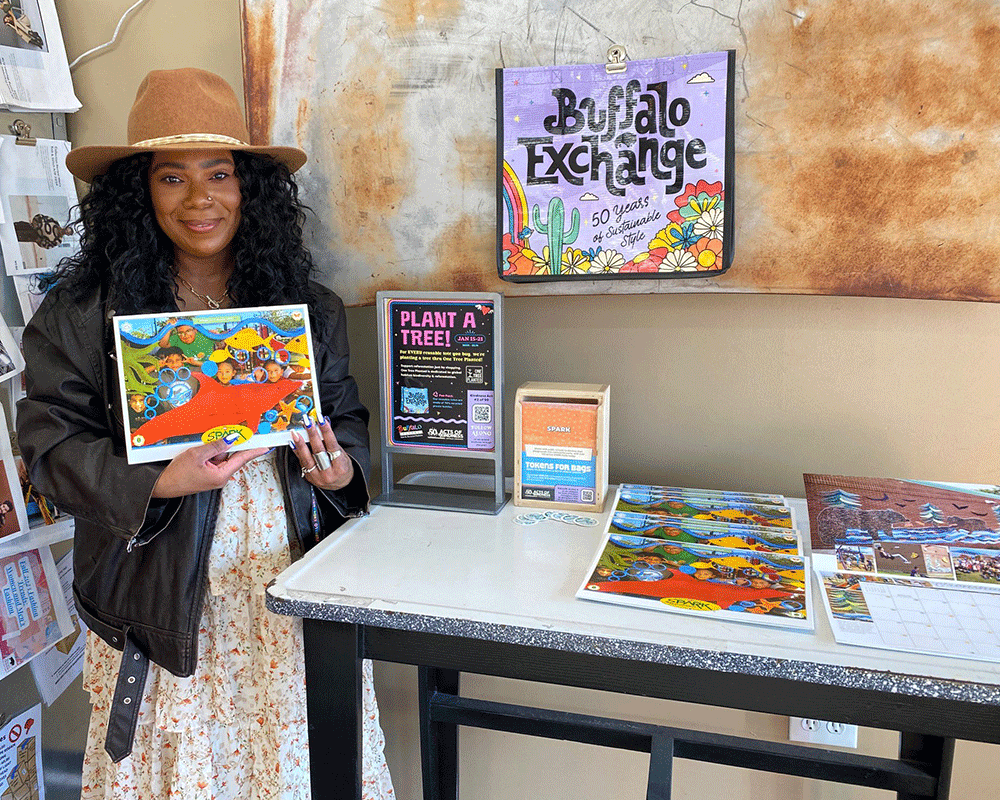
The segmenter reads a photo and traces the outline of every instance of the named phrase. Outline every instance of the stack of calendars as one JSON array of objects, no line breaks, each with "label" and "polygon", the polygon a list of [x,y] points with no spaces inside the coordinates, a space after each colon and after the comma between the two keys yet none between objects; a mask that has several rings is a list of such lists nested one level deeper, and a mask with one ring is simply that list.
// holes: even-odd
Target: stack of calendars
[{"label": "stack of calendars", "polygon": [[616,493],[614,510],[598,552],[576,596],[585,599],[722,619],[810,630],[814,629],[807,563],[793,513],[782,495],[774,495],[632,484],[623,484]]}]

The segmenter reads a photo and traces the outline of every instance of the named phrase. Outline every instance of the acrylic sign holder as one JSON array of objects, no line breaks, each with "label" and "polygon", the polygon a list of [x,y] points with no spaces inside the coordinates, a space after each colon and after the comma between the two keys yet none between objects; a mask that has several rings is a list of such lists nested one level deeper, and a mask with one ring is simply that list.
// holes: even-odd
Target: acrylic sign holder
[{"label": "acrylic sign holder", "polygon": [[[382,491],[373,504],[470,512],[494,515],[506,504],[503,473],[503,295],[494,293],[418,292],[378,292],[376,302],[379,352]],[[394,459],[396,455],[492,462],[493,491],[405,484],[394,480]]]}]

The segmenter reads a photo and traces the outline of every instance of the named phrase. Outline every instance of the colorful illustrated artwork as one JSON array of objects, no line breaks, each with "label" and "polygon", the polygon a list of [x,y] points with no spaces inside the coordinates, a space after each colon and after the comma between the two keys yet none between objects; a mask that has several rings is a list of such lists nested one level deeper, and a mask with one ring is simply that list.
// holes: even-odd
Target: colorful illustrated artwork
[{"label": "colorful illustrated artwork", "polygon": [[795,532],[761,526],[752,526],[692,519],[682,520],[665,520],[663,516],[655,514],[640,514],[625,512],[615,512],[612,516],[609,529],[612,534],[632,535],[678,543],[693,543],[749,550],[760,550],[801,554],[799,535]]},{"label": "colorful illustrated artwork", "polygon": [[890,541],[926,544],[964,545],[987,548],[1000,548],[1000,487],[993,485],[969,484],[828,475],[804,474],[804,482],[809,513],[813,552],[832,552],[840,543],[855,543],[863,546],[878,542],[887,547]]},{"label": "colorful illustrated artwork", "polygon": [[733,258],[733,83],[735,51],[631,61],[622,72],[609,72],[604,64],[497,69],[498,166],[498,272],[507,281],[533,281],[718,276],[727,270]]},{"label": "colorful illustrated artwork", "polygon": [[233,433],[239,434],[233,449],[276,446],[290,441],[292,428],[302,427],[305,415],[321,415],[318,391],[313,378],[313,348],[307,307],[302,304],[262,308],[230,309],[183,315],[169,314],[122,316],[114,319],[122,411],[129,463],[165,460],[194,445],[215,441]]},{"label": "colorful illustrated artwork", "polygon": [[626,605],[710,616],[716,618],[813,629],[805,559],[800,556],[782,553],[743,550],[670,542],[642,537],[610,534],[576,597]]},{"label": "colorful illustrated artwork", "polygon": [[642,514],[653,514],[680,519],[687,518],[791,529],[795,527],[792,511],[788,506],[737,504],[723,500],[695,499],[666,497],[662,498],[650,498],[642,493],[636,494],[621,490],[614,510]]},{"label": "colorful illustrated artwork", "polygon": [[654,499],[667,497],[699,499],[704,500],[719,500],[735,503],[785,505],[785,499],[784,495],[724,490],[623,483],[620,488],[632,497],[637,499],[644,496],[647,501]]}]

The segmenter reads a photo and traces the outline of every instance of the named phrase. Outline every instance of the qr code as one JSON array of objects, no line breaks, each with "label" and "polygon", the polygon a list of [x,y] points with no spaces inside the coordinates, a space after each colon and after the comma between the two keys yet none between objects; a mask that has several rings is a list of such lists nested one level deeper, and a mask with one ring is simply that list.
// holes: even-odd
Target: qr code
[{"label": "qr code", "polygon": [[484,404],[473,404],[472,409],[472,420],[474,423],[487,424],[492,421],[492,411],[491,406]]},{"label": "qr code", "polygon": [[594,502],[594,490],[590,489],[582,489],[581,492],[581,502]]}]

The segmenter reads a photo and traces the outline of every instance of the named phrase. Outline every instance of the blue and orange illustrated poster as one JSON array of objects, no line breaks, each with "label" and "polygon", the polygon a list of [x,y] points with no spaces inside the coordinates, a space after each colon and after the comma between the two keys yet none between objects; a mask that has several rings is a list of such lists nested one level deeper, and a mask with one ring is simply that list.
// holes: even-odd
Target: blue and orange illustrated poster
[{"label": "blue and orange illustrated poster", "polygon": [[806,560],[798,554],[734,549],[610,533],[576,596],[580,598],[726,620],[807,629],[814,627],[808,584],[809,579]]},{"label": "blue and orange illustrated poster", "polygon": [[318,390],[313,379],[313,348],[307,306],[290,305],[200,312],[185,315],[169,314],[121,316],[114,319],[123,422],[127,434],[127,453],[130,464],[169,459],[193,445],[214,441],[234,432],[240,434],[232,450],[273,446],[290,442],[290,429],[302,427],[305,414],[320,414]]},{"label": "blue and orange illustrated poster", "polygon": [[604,64],[497,69],[498,171],[498,269],[501,277],[511,281],[586,280],[609,278],[687,278],[719,275],[727,270],[733,258],[733,110],[735,50],[628,62],[625,71],[610,75]]},{"label": "blue and orange illustrated poster", "polygon": [[494,303],[429,300],[392,300],[388,302],[389,360],[387,396],[392,399],[386,410],[391,444],[399,446],[444,448],[491,452],[495,445],[495,336]]}]

